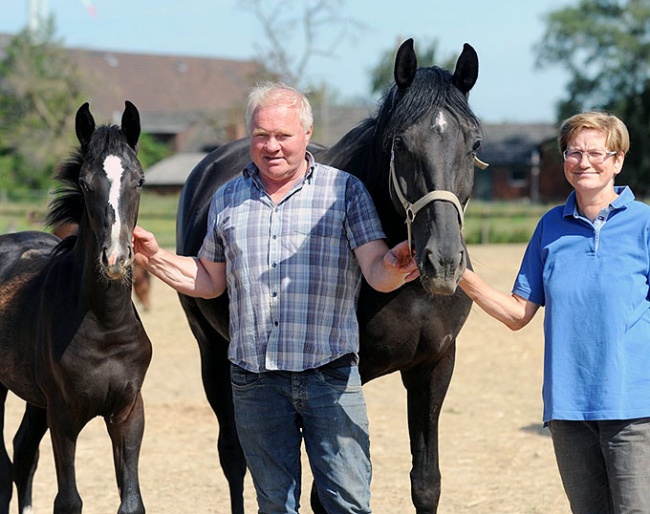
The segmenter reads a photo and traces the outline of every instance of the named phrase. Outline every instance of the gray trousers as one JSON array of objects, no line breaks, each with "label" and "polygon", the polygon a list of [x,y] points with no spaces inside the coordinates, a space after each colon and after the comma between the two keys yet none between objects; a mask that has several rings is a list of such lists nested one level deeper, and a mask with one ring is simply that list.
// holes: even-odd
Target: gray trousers
[{"label": "gray trousers", "polygon": [[563,485],[574,514],[650,514],[650,418],[643,419],[604,421],[565,421],[553,420],[548,424],[552,437],[557,462]]}]

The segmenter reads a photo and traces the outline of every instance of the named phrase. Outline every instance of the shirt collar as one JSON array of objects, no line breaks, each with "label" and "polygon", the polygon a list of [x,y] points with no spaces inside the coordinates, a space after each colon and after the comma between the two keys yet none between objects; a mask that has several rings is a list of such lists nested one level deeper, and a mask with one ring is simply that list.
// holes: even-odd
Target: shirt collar
[{"label": "shirt collar", "polygon": [[[608,211],[610,212],[626,208],[631,202],[635,200],[635,196],[629,186],[615,186],[614,189],[618,196],[612,202],[608,207]],[[563,213],[563,217],[579,217],[580,215],[576,200],[575,191],[572,191],[569,195],[565,204]]]}]

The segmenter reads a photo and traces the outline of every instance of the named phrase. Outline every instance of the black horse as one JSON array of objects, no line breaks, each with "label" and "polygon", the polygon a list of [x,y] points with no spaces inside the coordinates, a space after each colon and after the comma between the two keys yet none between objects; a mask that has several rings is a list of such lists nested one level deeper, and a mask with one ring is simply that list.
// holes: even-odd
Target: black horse
[{"label": "black horse", "polygon": [[8,514],[13,480],[16,484],[20,514],[31,512],[33,475],[37,467],[39,442],[50,428],[59,491],[54,502],[54,513],[77,514],[83,509],[76,485],[75,452],[78,434],[91,418],[102,415],[112,442],[117,482],[121,497],[120,514],[139,514],[145,512],[139,488],[138,463],[144,427],[144,415],[141,388],[151,357],[151,345],[131,300],[132,231],[136,223],[144,174],[135,154],[140,132],[140,118],[136,107],[127,100],[121,126],[101,126],[97,128],[87,103],[80,107],[76,116],[76,132],[81,147],[57,172],[61,185],[50,206],[47,220],[49,225],[78,224],[78,233],[63,240],[49,233],[32,231],[0,235],[0,430],[4,430],[4,405],[9,390],[27,402],[24,416],[14,440],[14,459],[13,466],[0,436],[0,514]]},{"label": "black horse", "polygon": [[[400,370],[408,395],[408,422],[413,462],[411,474],[412,499],[418,513],[435,513],[441,493],[438,448],[438,419],[454,366],[456,338],[470,311],[471,301],[457,287],[459,276],[470,263],[462,235],[464,207],[471,195],[476,154],[481,142],[480,124],[468,106],[467,97],[478,76],[478,59],[473,47],[465,45],[453,74],[437,67],[418,68],[412,40],[407,40],[398,51],[394,68],[395,83],[385,96],[377,116],[363,121],[330,149],[311,146],[318,161],[343,169],[361,178],[372,195],[391,246],[408,238],[412,240],[421,278],[390,294],[378,293],[363,283],[358,308],[361,335],[360,370],[363,382]],[[228,342],[228,300],[225,296],[210,301],[180,296],[181,303],[200,348],[204,389],[220,424],[218,448],[222,467],[229,483],[233,513],[243,514],[243,479],[246,467],[235,429],[226,353]],[[249,158],[247,139],[220,147],[203,159],[193,170],[181,194],[177,222],[177,253],[184,255],[196,255],[204,238],[209,200],[217,188],[240,172]],[[315,494],[311,496],[314,512],[322,512]]]}]

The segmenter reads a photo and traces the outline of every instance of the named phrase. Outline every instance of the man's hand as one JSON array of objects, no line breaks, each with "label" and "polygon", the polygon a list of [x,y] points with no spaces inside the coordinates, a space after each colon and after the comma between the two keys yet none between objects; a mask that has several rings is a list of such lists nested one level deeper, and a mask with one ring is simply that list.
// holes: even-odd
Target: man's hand
[{"label": "man's hand", "polygon": [[161,249],[154,235],[150,232],[139,226],[136,226],[133,231],[133,246],[135,254],[135,261],[146,268],[149,260],[153,256]]},{"label": "man's hand", "polygon": [[384,262],[388,267],[393,268],[405,274],[404,281],[409,282],[419,277],[419,270],[410,250],[409,245],[407,241],[403,241],[388,251],[384,257]]}]

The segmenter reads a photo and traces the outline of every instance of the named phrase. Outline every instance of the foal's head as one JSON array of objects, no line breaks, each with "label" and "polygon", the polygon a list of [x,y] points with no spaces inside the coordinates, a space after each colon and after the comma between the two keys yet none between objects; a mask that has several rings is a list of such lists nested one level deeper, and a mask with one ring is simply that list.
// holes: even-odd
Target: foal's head
[{"label": "foal's head", "polygon": [[141,191],[144,181],[144,173],[136,155],[140,129],[139,111],[131,102],[126,101],[121,126],[105,125],[96,127],[88,103],[81,105],[76,116],[76,132],[80,145],[76,154],[58,170],[57,177],[61,184],[51,205],[47,220],[50,226],[59,226],[65,224],[78,224],[77,245],[84,246],[87,256],[96,259],[98,268],[105,277],[115,280],[124,279],[133,264],[132,233],[137,221]]}]

